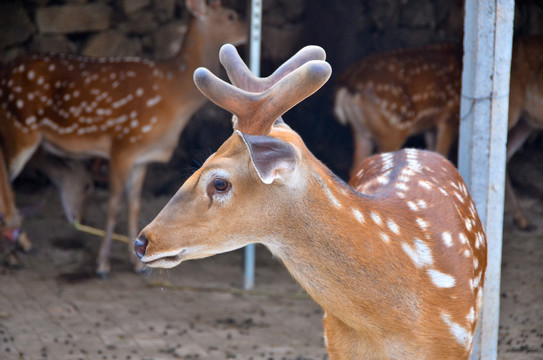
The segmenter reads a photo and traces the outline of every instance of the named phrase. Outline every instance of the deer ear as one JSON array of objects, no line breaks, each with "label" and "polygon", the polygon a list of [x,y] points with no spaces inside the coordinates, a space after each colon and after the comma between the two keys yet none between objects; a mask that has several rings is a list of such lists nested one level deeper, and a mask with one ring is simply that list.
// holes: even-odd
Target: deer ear
[{"label": "deer ear", "polygon": [[269,136],[255,135],[249,135],[236,131],[242,138],[249,150],[252,162],[261,180],[266,184],[270,184],[276,179],[283,179],[295,170],[297,161],[296,153],[293,146],[290,144]]},{"label": "deer ear", "polygon": [[207,7],[206,2],[205,0],[186,0],[185,3],[186,7],[192,15],[199,18],[205,16],[206,14]]}]

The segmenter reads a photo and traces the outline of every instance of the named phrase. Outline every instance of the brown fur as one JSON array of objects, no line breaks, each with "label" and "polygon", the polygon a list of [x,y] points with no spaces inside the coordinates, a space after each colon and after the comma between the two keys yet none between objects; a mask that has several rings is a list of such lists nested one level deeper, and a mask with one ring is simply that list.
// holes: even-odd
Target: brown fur
[{"label": "brown fur", "polygon": [[[0,81],[0,126],[1,148],[7,174],[0,178],[1,211],[11,226],[18,226],[21,222],[14,216],[15,207],[9,181],[15,178],[37,147],[42,145],[48,150],[64,156],[98,156],[110,159],[110,192],[106,232],[100,248],[97,273],[109,274],[109,249],[123,190],[128,192],[128,232],[131,239],[137,236],[141,189],[148,162],[165,162],[170,159],[180,134],[192,115],[205,101],[192,82],[192,72],[199,66],[207,66],[217,70],[218,62],[214,56],[221,45],[227,42],[241,43],[246,39],[246,27],[233,11],[222,7],[218,1],[206,7],[204,0],[186,2],[194,17],[190,21],[183,47],[178,55],[170,61],[159,62],[137,59],[97,59],[74,56],[30,56],[13,64]],[[142,266],[129,251],[137,271]]]},{"label": "brown fur", "polygon": [[[486,239],[473,203],[458,172],[444,157],[435,153],[410,149],[371,157],[362,164],[348,185],[339,179],[308,150],[299,135],[282,122],[273,122],[275,116],[254,116],[262,133],[248,136],[238,129],[185,183],[151,223],[144,228],[135,244],[135,251],[144,263],[152,267],[173,267],[186,260],[201,258],[236,249],[255,242],[267,246],[326,313],[324,324],[330,360],[369,359],[468,359],[479,312],[486,264]],[[248,95],[202,73],[200,79],[212,94],[220,87],[223,93],[211,98],[219,104],[232,103],[229,94],[239,96],[240,104],[267,96],[267,89]],[[313,87],[315,76],[324,74],[319,81],[322,85],[331,71],[323,60],[318,60],[307,74],[312,80],[306,81],[302,64],[292,77],[299,79],[300,95],[288,99],[289,104],[301,101]],[[280,81],[273,85],[276,91],[286,84],[285,91],[293,84]]]}]

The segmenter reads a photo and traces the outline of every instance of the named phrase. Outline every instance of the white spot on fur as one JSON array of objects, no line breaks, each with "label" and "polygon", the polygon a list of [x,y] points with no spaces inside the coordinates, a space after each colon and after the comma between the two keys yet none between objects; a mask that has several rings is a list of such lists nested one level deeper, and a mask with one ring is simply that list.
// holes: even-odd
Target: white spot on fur
[{"label": "white spot on fur", "polygon": [[386,185],[389,181],[389,177],[385,176],[381,176],[377,177],[376,181],[382,185]]},{"label": "white spot on fur", "polygon": [[382,240],[387,243],[391,242],[390,241],[390,237],[386,234],[384,233],[380,233],[380,236],[381,240]]},{"label": "white spot on fur", "polygon": [[437,287],[444,288],[450,288],[454,286],[455,284],[455,278],[450,275],[441,272],[437,270],[431,269],[427,271],[432,281]]},{"label": "white spot on fur", "polygon": [[416,267],[421,268],[428,265],[431,265],[433,262],[431,251],[427,244],[423,241],[419,239],[415,239],[414,244],[414,248],[406,243],[402,243],[402,248],[411,259],[414,263]]},{"label": "white spot on fur", "polygon": [[374,212],[371,212],[370,215],[373,221],[378,225],[383,225],[382,220],[380,215]]},{"label": "white spot on fur", "polygon": [[352,212],[355,217],[360,223],[364,223],[364,217],[361,212],[357,209],[352,209]]},{"label": "white spot on fur", "polygon": [[398,182],[398,184],[397,182],[395,186],[396,188],[396,189],[404,191],[408,191],[409,189],[405,183],[403,182]]},{"label": "white spot on fur", "polygon": [[392,220],[388,220],[387,223],[388,226],[391,231],[397,235],[401,234],[400,233],[399,226]]},{"label": "white spot on fur", "polygon": [[146,125],[141,128],[142,133],[146,133],[150,131],[152,128],[152,126],[150,125]]},{"label": "white spot on fur", "polygon": [[420,186],[424,188],[429,190],[432,189],[432,184],[429,182],[425,180],[420,180],[419,183]]},{"label": "white spot on fur", "polygon": [[147,101],[146,103],[147,107],[152,107],[159,103],[160,102],[162,98],[161,95],[160,95],[155,96],[155,97],[148,100]]},{"label": "white spot on fur", "polygon": [[394,164],[393,160],[394,156],[392,153],[385,153],[381,155],[381,159],[383,163],[383,165],[382,170],[385,171],[389,170],[393,168]]},{"label": "white spot on fur", "polygon": [[450,315],[442,311],[441,316],[442,320],[449,326],[449,330],[456,340],[459,343],[468,349],[471,347],[472,340],[472,336],[470,332],[469,332],[464,328],[458,324],[452,321]]},{"label": "white spot on fur", "polygon": [[450,233],[448,232],[443,232],[442,235],[442,239],[445,244],[447,247],[451,247],[453,243],[452,241],[452,237]]},{"label": "white spot on fur", "polygon": [[414,211],[418,211],[418,207],[414,202],[410,201],[408,201],[407,204],[410,209]]},{"label": "white spot on fur", "polygon": [[416,220],[419,226],[422,230],[426,230],[428,228],[428,224],[425,220],[421,218],[417,218]]},{"label": "white spot on fur", "polygon": [[466,318],[468,322],[468,323],[473,324],[475,319],[475,312],[473,307],[471,307],[468,314],[467,314]]}]

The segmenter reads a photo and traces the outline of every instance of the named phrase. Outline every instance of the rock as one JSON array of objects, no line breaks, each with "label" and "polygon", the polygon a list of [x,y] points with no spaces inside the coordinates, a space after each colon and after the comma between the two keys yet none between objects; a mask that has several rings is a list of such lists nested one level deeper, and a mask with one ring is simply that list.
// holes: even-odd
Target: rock
[{"label": "rock", "polygon": [[142,52],[142,47],[139,41],[128,37],[120,31],[112,30],[103,32],[94,36],[88,41],[81,53],[86,56],[101,57],[119,57],[140,56]]},{"label": "rock", "polygon": [[157,20],[162,23],[170,21],[174,18],[175,12],[175,0],[154,0],[153,5],[153,11]]},{"label": "rock", "polygon": [[29,46],[29,51],[35,53],[47,54],[48,53],[75,53],[77,49],[76,45],[63,35],[53,35],[37,34],[32,40]]},{"label": "rock", "polygon": [[90,3],[92,4],[76,5],[52,6],[44,8],[38,8],[36,12],[36,22],[41,33],[75,33],[102,30],[109,28],[110,24],[111,8],[105,4],[99,3]]},{"label": "rock", "polygon": [[151,2],[151,0],[123,0],[122,3],[122,8],[123,10],[126,14],[140,10],[148,6]]},{"label": "rock", "polygon": [[185,21],[175,21],[159,28],[154,34],[154,49],[155,59],[160,60],[170,59],[179,53],[184,39],[187,28]]},{"label": "rock", "polygon": [[124,23],[119,26],[119,29],[127,33],[138,34],[145,34],[153,31],[157,29],[159,25],[156,21],[152,12],[146,11],[138,11],[128,15],[128,20]]},{"label": "rock", "polygon": [[0,50],[10,46],[24,42],[35,32],[35,27],[30,20],[22,6],[21,6],[16,3],[13,4],[9,3],[2,3],[0,6]]}]

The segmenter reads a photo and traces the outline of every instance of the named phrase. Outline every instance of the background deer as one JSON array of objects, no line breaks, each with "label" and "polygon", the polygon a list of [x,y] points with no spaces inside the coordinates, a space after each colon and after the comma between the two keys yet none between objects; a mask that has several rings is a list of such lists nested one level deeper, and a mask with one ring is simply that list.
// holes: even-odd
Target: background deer
[{"label": "background deer", "polygon": [[[90,58],[75,56],[31,56],[14,63],[0,81],[0,128],[3,172],[0,176],[0,196],[6,227],[19,227],[21,223],[14,205],[13,193],[9,182],[17,176],[37,147],[43,146],[46,150],[62,156],[94,156],[110,159],[109,183],[110,187],[106,233],[99,250],[97,272],[104,277],[110,273],[109,256],[111,241],[123,188],[128,194],[128,233],[131,238],[137,237],[141,190],[148,162],[167,162],[177,144],[180,134],[192,115],[206,100],[192,84],[192,73],[198,65],[218,69],[218,62],[213,56],[222,44],[229,42],[240,44],[246,40],[246,27],[233,10],[223,8],[218,0],[207,6],[204,0],[186,0],[186,6],[192,15],[182,49],[174,59],[162,63],[142,59]],[[129,251],[137,271],[141,270],[141,265]]]},{"label": "background deer", "polygon": [[[507,160],[509,161],[532,133],[543,128],[543,35],[518,38],[514,43],[512,58],[510,83],[510,93],[508,125],[509,131],[507,147]],[[506,189],[505,193],[508,206],[517,225],[522,229],[530,229],[534,227],[524,213],[516,197],[509,175],[507,173],[506,182]]]},{"label": "background deer", "polygon": [[370,55],[349,67],[338,79],[334,107],[334,112],[338,121],[343,124],[350,124],[353,130],[355,153],[351,172],[358,168],[363,160],[375,152],[395,151],[401,148],[409,137],[424,132],[437,131],[435,142],[432,136],[427,136],[427,147],[438,152],[447,157],[452,143],[457,133],[459,124],[459,102],[462,62],[462,54],[461,47],[451,44],[438,44],[424,47],[398,50],[385,53]]},{"label": "background deer", "polygon": [[150,267],[173,267],[185,260],[203,258],[239,248],[251,243],[262,243],[279,257],[293,276],[325,311],[324,325],[330,359],[468,359],[481,303],[486,262],[486,239],[474,206],[464,183],[453,165],[436,153],[410,149],[367,158],[348,186],[312,155],[299,136],[281,120],[280,116],[322,86],[332,73],[330,67],[324,60],[323,51],[309,49],[310,56],[295,56],[268,79],[254,79],[230,46],[224,46],[220,58],[236,88],[219,79],[206,69],[197,69],[193,77],[199,89],[215,103],[233,113],[234,133],[185,183],[151,223],[144,228],[135,243],[135,253]]},{"label": "background deer", "polygon": [[[92,175],[83,162],[70,159],[56,157],[39,149],[29,162],[29,166],[44,174],[55,186],[59,191],[61,203],[67,220],[71,223],[76,221],[81,222],[84,216],[86,200],[94,189],[94,184]],[[26,252],[31,251],[32,245],[24,233],[20,233],[20,230],[11,228],[4,229],[2,224],[2,230],[0,233],[4,237],[0,241],[6,241],[4,248],[0,245],[0,257],[4,258],[0,263],[4,263],[10,266],[20,266],[21,264],[16,253],[19,244]],[[45,199],[40,203],[21,210],[22,215],[25,216],[39,210],[45,203]]]},{"label": "background deer", "polygon": [[[434,45],[426,47],[400,50],[387,53],[371,55],[353,65],[340,76],[335,97],[334,111],[338,120],[344,124],[349,123],[353,131],[355,151],[352,170],[356,169],[363,160],[374,152],[396,151],[403,145],[409,136],[437,128],[437,141],[433,143],[433,136],[427,136],[427,147],[445,156],[449,155],[451,144],[457,134],[459,123],[459,102],[461,71],[461,48],[453,45]],[[543,59],[543,36],[530,36],[515,41],[512,59],[509,116],[510,133],[507,148],[507,159],[511,158],[533,131],[543,127],[542,75]],[[531,229],[531,223],[524,214],[516,197],[509,176],[506,178],[506,197],[508,208],[520,229]]]}]

